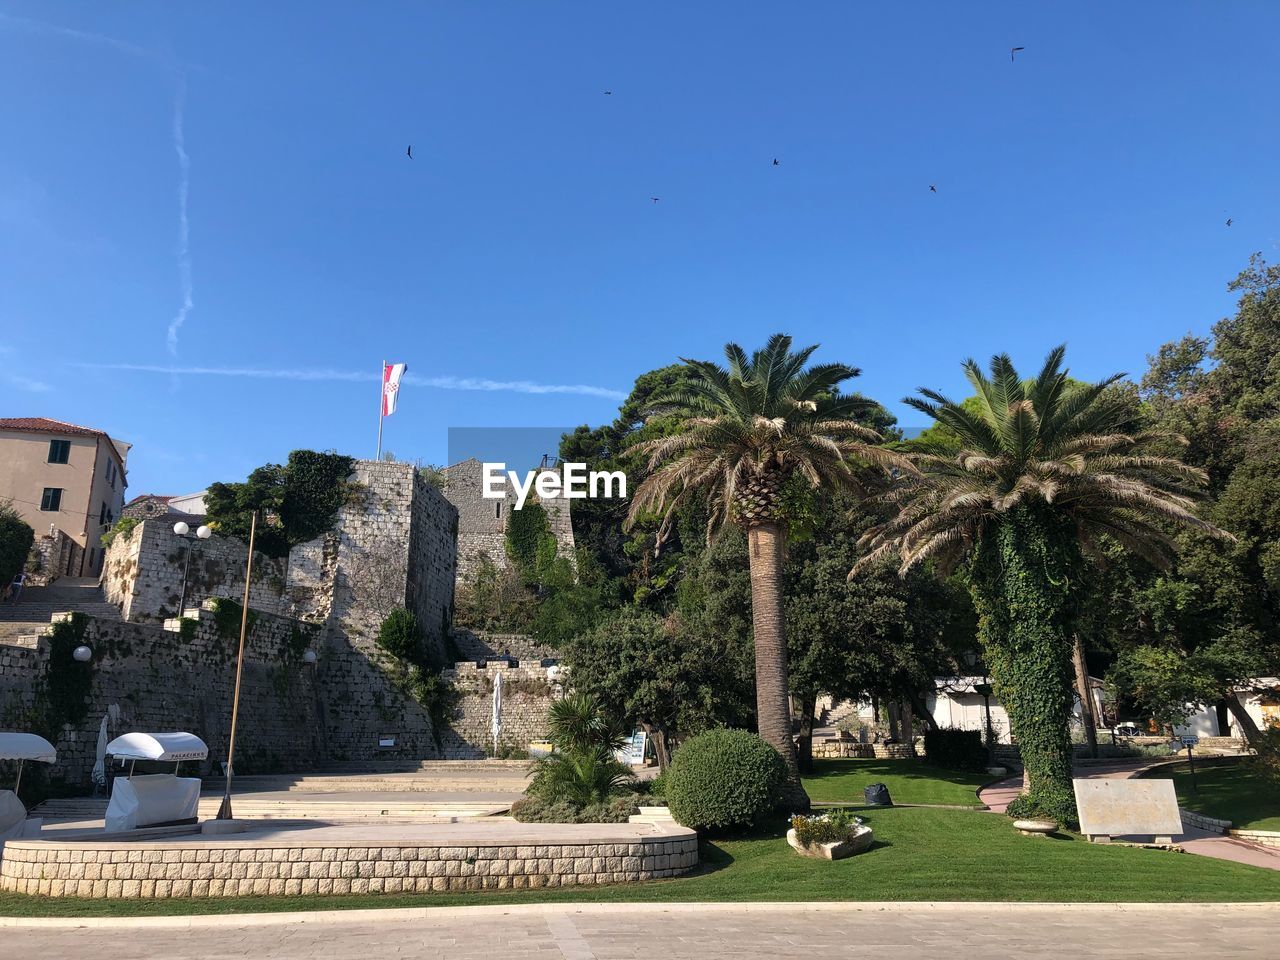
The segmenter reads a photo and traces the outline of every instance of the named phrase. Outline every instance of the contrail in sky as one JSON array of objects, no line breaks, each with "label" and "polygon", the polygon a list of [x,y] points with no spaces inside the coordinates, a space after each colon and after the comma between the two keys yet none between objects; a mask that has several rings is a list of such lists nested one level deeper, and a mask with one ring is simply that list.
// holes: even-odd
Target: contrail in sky
[{"label": "contrail in sky", "polygon": [[178,193],[179,223],[178,265],[182,303],[169,325],[167,332],[167,344],[170,354],[176,356],[178,351],[178,334],[193,306],[193,294],[191,260],[189,249],[189,233],[188,202],[190,175],[190,159],[185,147],[184,118],[186,91],[186,78],[180,78],[175,104],[173,122],[173,143],[178,159],[180,174]]},{"label": "contrail in sky", "polygon": [[[378,373],[346,370],[294,368],[275,369],[259,368],[186,366],[121,363],[75,363],[76,367],[181,376],[213,376],[310,382],[369,382],[378,380]],[[512,392],[537,395],[548,394],[572,394],[624,400],[627,395],[621,391],[585,384],[549,384],[523,380],[515,381],[502,381],[485,378],[446,376],[425,377],[409,373],[403,379],[404,384],[448,390],[492,392]]]},{"label": "contrail in sky", "polygon": [[143,48],[103,35],[60,26],[26,18],[0,13],[0,26],[7,26],[37,34],[67,38],[111,47],[122,53],[141,58],[163,62],[156,54]]}]

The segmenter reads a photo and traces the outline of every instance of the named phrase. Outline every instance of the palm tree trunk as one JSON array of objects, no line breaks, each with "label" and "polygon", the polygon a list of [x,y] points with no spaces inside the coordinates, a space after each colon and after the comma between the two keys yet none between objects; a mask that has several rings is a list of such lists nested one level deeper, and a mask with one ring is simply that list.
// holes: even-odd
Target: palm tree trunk
[{"label": "palm tree trunk", "polygon": [[775,522],[756,522],[747,528],[754,634],[758,732],[762,739],[771,744],[783,758],[787,772],[783,800],[789,812],[803,812],[809,809],[810,801],[801,784],[797,755],[792,734],[789,701],[789,683],[782,586],[783,546],[784,542],[782,526]]}]

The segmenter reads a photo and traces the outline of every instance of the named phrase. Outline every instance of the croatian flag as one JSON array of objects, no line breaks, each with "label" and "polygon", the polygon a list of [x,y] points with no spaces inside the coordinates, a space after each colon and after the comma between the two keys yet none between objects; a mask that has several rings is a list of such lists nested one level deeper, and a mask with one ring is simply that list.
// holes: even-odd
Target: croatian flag
[{"label": "croatian flag", "polygon": [[395,363],[393,364],[384,364],[382,394],[382,416],[388,416],[394,413],[396,409],[400,381],[407,368],[407,363]]}]

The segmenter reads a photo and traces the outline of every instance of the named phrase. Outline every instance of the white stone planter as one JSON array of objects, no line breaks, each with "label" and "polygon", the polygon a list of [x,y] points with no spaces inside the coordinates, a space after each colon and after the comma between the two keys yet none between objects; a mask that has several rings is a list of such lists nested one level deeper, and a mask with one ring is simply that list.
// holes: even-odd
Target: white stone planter
[{"label": "white stone planter", "polygon": [[839,842],[822,844],[818,843],[806,844],[800,842],[794,829],[789,829],[787,835],[788,844],[801,855],[817,858],[832,860],[843,859],[864,851],[870,847],[874,840],[873,832],[870,827],[863,825],[854,828],[854,835],[851,839]]},{"label": "white stone planter", "polygon": [[1023,819],[1014,821],[1014,827],[1025,835],[1044,837],[1058,830],[1060,826],[1057,821],[1040,819]]}]

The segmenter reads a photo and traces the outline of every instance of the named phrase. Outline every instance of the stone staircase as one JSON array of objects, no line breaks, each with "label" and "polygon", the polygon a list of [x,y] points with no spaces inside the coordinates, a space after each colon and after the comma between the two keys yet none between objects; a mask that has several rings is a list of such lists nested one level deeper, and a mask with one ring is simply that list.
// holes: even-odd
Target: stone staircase
[{"label": "stone staircase", "polygon": [[0,603],[0,642],[11,642],[20,637],[35,637],[47,633],[54,613],[77,612],[102,619],[120,620],[119,609],[105,600],[96,578],[63,577],[48,586],[24,588],[17,603]]},{"label": "stone staircase", "polygon": [[[429,822],[452,822],[462,819],[491,816],[506,812],[511,804],[505,802],[444,799],[414,801],[397,798],[392,800],[366,799],[327,799],[322,795],[291,797],[272,796],[258,797],[251,793],[238,793],[233,796],[233,810],[237,818],[257,820],[317,820],[329,822],[373,821],[414,823]],[[48,799],[30,812],[32,816],[43,818],[47,822],[83,822],[103,820],[108,804],[107,798],[86,798]],[[215,818],[221,802],[219,794],[204,794],[199,801],[198,817],[203,820]]]}]

